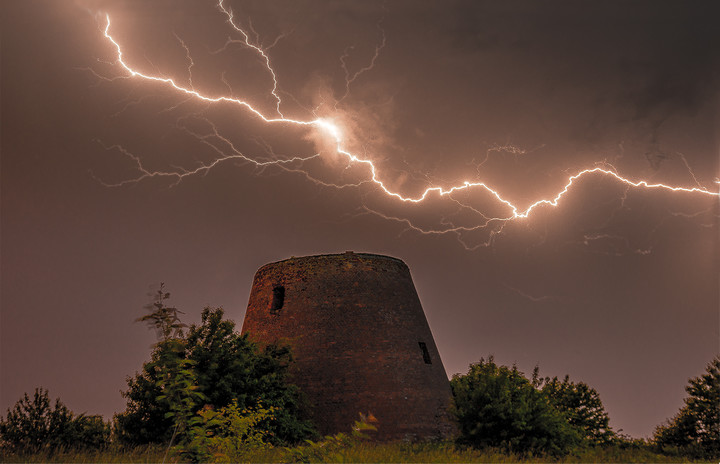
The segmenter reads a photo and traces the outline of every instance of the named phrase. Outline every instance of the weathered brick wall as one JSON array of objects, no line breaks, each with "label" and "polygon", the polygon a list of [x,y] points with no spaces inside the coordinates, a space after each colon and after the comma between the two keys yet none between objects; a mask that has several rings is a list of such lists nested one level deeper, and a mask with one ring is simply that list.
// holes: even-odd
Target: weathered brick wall
[{"label": "weathered brick wall", "polygon": [[407,267],[401,260],[378,255],[346,253],[342,254],[293,258],[264,266],[256,273],[242,331],[261,344],[278,342],[292,346],[295,361],[292,372],[294,382],[300,386],[310,401],[314,419],[323,434],[349,431],[359,412],[372,413],[378,420],[378,438],[383,440],[448,436],[455,431],[448,415],[451,394],[448,380]]}]

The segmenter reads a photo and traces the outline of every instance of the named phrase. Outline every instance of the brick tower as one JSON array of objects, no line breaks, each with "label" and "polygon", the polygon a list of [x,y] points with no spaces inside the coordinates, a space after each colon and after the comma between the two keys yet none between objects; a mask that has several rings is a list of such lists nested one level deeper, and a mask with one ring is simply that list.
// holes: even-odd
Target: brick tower
[{"label": "brick tower", "polygon": [[256,272],[242,331],[261,344],[276,343],[290,345],[295,359],[291,371],[292,379],[305,393],[310,403],[313,419],[322,434],[348,432],[360,412],[373,414],[378,420],[377,438],[381,440],[438,438],[450,436],[455,431],[448,414],[451,392],[447,377],[406,264],[397,258],[348,252],[340,254],[293,258],[263,266]]}]

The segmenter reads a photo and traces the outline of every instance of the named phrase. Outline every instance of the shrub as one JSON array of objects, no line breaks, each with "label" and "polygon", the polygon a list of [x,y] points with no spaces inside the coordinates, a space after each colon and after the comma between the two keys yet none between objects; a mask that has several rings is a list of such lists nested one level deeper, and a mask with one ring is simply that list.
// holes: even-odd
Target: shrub
[{"label": "shrub", "polygon": [[192,326],[186,331],[178,316],[179,311],[166,305],[169,294],[161,287],[148,314],[139,320],[147,322],[158,331],[159,342],[154,346],[151,358],[135,376],[127,379],[129,389],[122,394],[127,400],[126,410],[115,417],[118,439],[123,443],[132,445],[173,441],[176,433],[183,435],[190,419],[206,405],[217,411],[235,404],[241,409],[258,409],[262,407],[273,410],[273,420],[265,419],[262,426],[270,432],[268,440],[274,444],[295,443],[314,434],[314,427],[306,417],[299,388],[287,382],[287,371],[292,358],[288,349],[271,345],[261,350],[245,336],[238,334],[233,321],[223,319],[224,311],[220,308],[204,308],[201,324]]},{"label": "shrub", "polygon": [[690,379],[686,390],[689,396],[684,400],[685,404],[673,418],[655,430],[653,441],[660,450],[702,459],[715,459],[720,458],[720,357],[716,356],[706,367],[706,373],[698,377]]},{"label": "shrub", "polygon": [[26,392],[12,409],[8,409],[6,418],[0,420],[0,445],[4,451],[15,453],[31,453],[43,450],[52,452],[58,449],[101,449],[109,443],[110,437],[110,426],[99,416],[74,415],[58,398],[52,407],[47,390],[37,387],[31,399]]},{"label": "shrub", "polygon": [[567,454],[580,440],[580,434],[568,424],[565,416],[553,407],[547,396],[536,389],[533,385],[516,367],[510,368],[496,365],[491,356],[487,361],[483,360],[471,365],[467,375],[455,375],[452,379],[451,384],[454,397],[454,412],[460,427],[459,443],[476,447],[498,447],[515,453],[546,453],[556,455]]},{"label": "shrub", "polygon": [[179,446],[180,456],[192,462],[235,462],[244,461],[252,454],[259,450],[269,448],[268,438],[271,433],[262,427],[263,423],[273,419],[274,408],[239,409],[237,400],[233,400],[230,406],[215,411],[209,406],[205,407],[191,420],[187,443]]},{"label": "shrub", "polygon": [[353,423],[351,434],[339,433],[332,435],[328,435],[318,441],[306,440],[304,445],[286,449],[284,461],[294,463],[331,462],[348,462],[345,455],[349,451],[365,440],[370,438],[369,432],[376,431],[376,426],[372,424],[377,422],[376,418],[370,414],[367,415],[360,413],[360,420]]},{"label": "shrub", "polygon": [[[569,424],[578,430],[583,439],[590,444],[599,445],[611,443],[616,437],[609,425],[609,417],[596,390],[581,382],[576,383],[569,380],[567,375],[561,383],[556,376],[552,379],[546,378],[542,383],[540,391],[548,397],[554,407],[565,415]],[[536,374],[533,379],[538,379]]]}]

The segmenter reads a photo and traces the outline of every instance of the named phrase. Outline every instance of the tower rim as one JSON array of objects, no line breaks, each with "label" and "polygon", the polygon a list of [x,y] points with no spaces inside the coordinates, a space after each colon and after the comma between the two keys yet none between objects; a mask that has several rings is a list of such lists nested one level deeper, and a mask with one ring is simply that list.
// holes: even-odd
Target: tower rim
[{"label": "tower rim", "polygon": [[268,263],[260,267],[257,272],[259,272],[265,269],[282,263],[286,263],[295,261],[310,260],[322,258],[339,258],[358,257],[376,260],[389,260],[397,262],[408,268],[406,263],[402,259],[395,257],[386,255],[371,253],[348,251],[340,253],[332,253],[311,255],[299,256],[292,256],[288,258]]}]

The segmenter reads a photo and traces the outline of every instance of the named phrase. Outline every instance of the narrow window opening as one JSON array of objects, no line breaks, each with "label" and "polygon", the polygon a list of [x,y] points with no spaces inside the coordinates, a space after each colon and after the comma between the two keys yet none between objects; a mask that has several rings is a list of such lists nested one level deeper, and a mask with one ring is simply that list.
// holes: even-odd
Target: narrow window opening
[{"label": "narrow window opening", "polygon": [[426,364],[432,364],[431,358],[429,353],[425,342],[418,342],[420,348],[422,352],[423,359]]},{"label": "narrow window opening", "polygon": [[271,311],[277,311],[282,308],[284,304],[285,294],[285,290],[284,286],[275,286],[273,289],[273,298],[271,306]]}]

